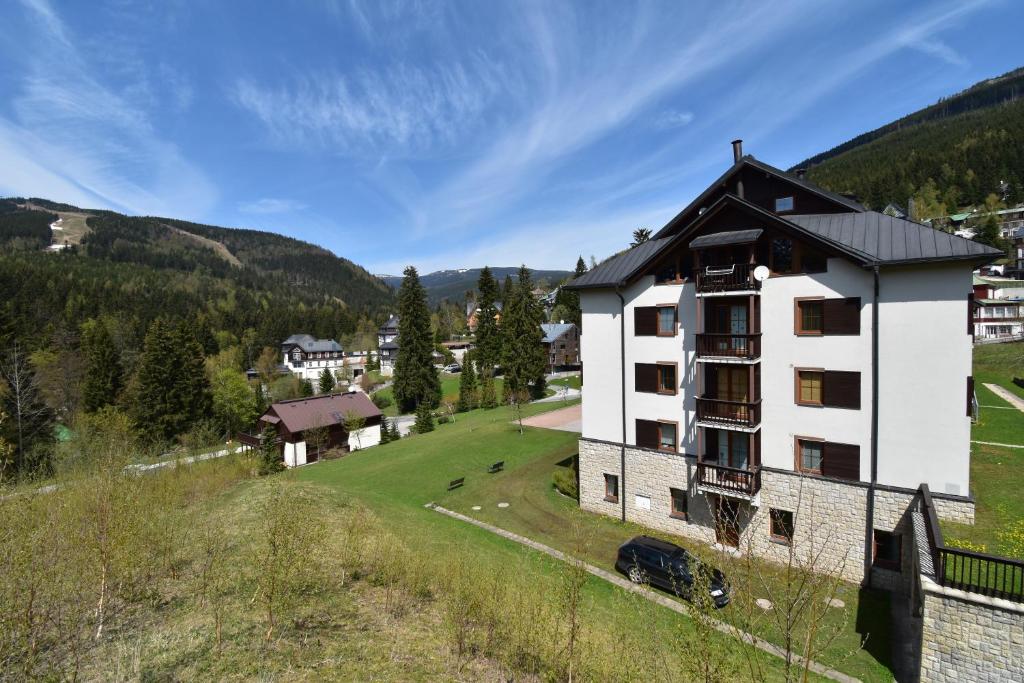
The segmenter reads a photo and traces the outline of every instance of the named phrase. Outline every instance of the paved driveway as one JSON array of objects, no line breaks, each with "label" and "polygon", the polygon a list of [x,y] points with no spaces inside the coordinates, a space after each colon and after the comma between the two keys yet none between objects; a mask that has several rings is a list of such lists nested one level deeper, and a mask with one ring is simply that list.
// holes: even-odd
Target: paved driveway
[{"label": "paved driveway", "polygon": [[571,406],[537,415],[523,420],[524,425],[579,433],[582,431],[581,418],[582,404],[576,404]]}]

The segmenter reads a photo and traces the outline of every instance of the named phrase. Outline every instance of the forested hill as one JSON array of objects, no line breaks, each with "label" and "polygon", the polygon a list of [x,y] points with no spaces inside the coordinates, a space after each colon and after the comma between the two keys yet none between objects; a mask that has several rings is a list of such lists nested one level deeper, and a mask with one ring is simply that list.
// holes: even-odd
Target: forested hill
[{"label": "forested hill", "polygon": [[890,202],[905,205],[909,197],[920,194],[931,183],[949,211],[955,211],[958,207],[981,204],[990,193],[1006,194],[1005,200],[1011,203],[1024,200],[1021,182],[1024,178],[1024,67],[974,85],[963,91],[797,164],[792,169],[806,168],[809,179],[833,191],[853,193],[871,208],[880,209]]},{"label": "forested hill", "polygon": [[[436,271],[420,276],[420,281],[427,293],[430,304],[435,305],[443,300],[461,304],[467,291],[475,291],[482,268],[461,269]],[[553,287],[562,280],[572,275],[572,271],[552,270],[531,271],[533,281],[541,286]],[[501,284],[508,275],[515,279],[518,272],[518,267],[491,267],[492,275]],[[382,275],[381,279],[397,290],[402,280],[402,276]]]},{"label": "forested hill", "polygon": [[[394,294],[386,284],[357,265],[315,245],[268,232],[230,229],[165,218],[127,216],[108,211],[85,210],[43,199],[0,199],[0,288],[5,293],[0,305],[0,343],[14,339],[31,348],[47,348],[57,332],[74,336],[82,323],[92,318],[107,318],[120,331],[127,349],[136,348],[149,323],[157,317],[188,319],[199,325],[208,340],[221,333],[252,346],[275,346],[290,334],[304,332],[318,336],[339,338],[373,328],[392,305]],[[50,224],[60,217],[67,231],[53,231],[55,244],[67,241],[70,246],[56,253],[44,251],[50,243]]]}]

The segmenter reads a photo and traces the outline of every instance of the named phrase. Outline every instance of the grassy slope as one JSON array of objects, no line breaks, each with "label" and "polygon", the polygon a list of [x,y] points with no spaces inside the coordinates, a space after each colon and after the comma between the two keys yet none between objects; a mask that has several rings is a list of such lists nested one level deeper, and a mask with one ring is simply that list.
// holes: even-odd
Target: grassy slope
[{"label": "grassy slope", "polygon": [[[458,415],[455,425],[442,425],[434,432],[299,471],[299,477],[331,486],[344,498],[353,497],[365,503],[425,551],[502,565],[514,562],[536,575],[539,589],[554,570],[548,560],[479,529],[422,509],[425,502],[438,501],[571,551],[575,548],[590,560],[608,567],[616,546],[639,528],[592,515],[574,515],[575,503],[558,497],[551,489],[550,479],[555,463],[575,453],[577,434],[529,428],[521,437],[509,423],[508,408]],[[859,639],[850,624],[844,634],[842,644],[826,654],[825,661],[868,680],[888,679],[888,669],[863,650],[841,663],[840,649],[856,649]],[[636,611],[623,609],[622,591],[598,579],[589,579],[586,590],[596,612],[614,620],[633,619]],[[888,660],[888,637],[883,633],[889,617],[886,601],[871,605],[869,612],[881,617],[880,625],[873,627],[879,659]],[[656,617],[684,635],[693,629],[689,621],[662,609]],[[449,495],[446,490],[448,480],[465,476],[466,487]],[[488,464],[504,459],[507,471],[495,476],[485,474]],[[852,611],[856,612],[857,592],[852,588],[843,593]],[[498,511],[494,504],[500,500],[515,501],[508,510]],[[530,405],[525,414],[540,412],[549,406]],[[467,509],[477,503],[488,505],[479,514]],[[870,614],[861,624],[872,621]]]},{"label": "grassy slope", "polygon": [[[1024,518],[1024,497],[1020,494],[1024,487],[1024,450],[972,444],[971,489],[976,501],[976,518],[973,526],[944,523],[943,528],[948,539],[965,539],[974,544],[984,545],[987,551],[998,554],[1008,552],[997,534],[1012,522]],[[976,390],[979,402],[979,422],[972,428],[972,440],[1024,445],[1024,414],[1017,411],[984,407],[1010,405],[984,387],[983,383],[995,383],[1024,398],[1024,389],[1013,384],[1012,377],[1024,377],[1024,342],[978,346],[974,351],[974,373]]]},{"label": "grassy slope", "polygon": [[[458,402],[460,374],[456,374],[440,373],[442,394],[442,401],[454,403]],[[393,417],[398,415],[398,408],[393,399],[393,392],[391,386],[374,393],[374,395],[385,396],[392,400],[392,404],[382,410],[383,414],[388,417]],[[499,397],[502,389],[502,380],[500,377],[495,380],[495,387]]]}]

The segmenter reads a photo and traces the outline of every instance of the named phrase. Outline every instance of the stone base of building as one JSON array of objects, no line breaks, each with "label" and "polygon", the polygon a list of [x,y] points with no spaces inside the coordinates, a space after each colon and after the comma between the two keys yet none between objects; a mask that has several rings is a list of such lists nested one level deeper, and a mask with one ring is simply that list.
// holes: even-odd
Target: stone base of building
[{"label": "stone base of building", "polygon": [[[866,552],[872,552],[873,534],[867,533],[868,485],[861,482],[851,482],[762,468],[760,490],[752,499],[699,489],[696,480],[696,461],[694,457],[628,446],[625,450],[625,475],[623,483],[621,470],[622,446],[583,438],[579,442],[579,496],[581,509],[622,518],[649,528],[711,544],[734,545],[769,559],[786,563],[791,552],[821,554],[817,564],[822,570],[839,572],[846,581],[864,581]],[[902,561],[891,568],[872,567],[871,584],[892,590],[904,586],[903,571],[910,566],[911,541],[909,508],[916,491],[876,486],[874,493],[872,529],[894,533],[901,538]],[[940,518],[963,523],[974,523],[974,504],[971,499],[955,497],[934,498]],[[772,535],[770,522],[772,510],[792,513],[792,546]],[[672,514],[671,488],[687,492],[686,516]],[[618,499],[607,498],[605,474],[618,477]],[[734,527],[723,523],[723,509],[736,511]]]}]

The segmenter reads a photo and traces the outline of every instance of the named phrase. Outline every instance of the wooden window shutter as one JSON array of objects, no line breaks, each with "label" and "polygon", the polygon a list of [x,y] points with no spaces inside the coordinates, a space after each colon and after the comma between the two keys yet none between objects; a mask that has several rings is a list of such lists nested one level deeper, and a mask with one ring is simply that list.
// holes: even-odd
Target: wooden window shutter
[{"label": "wooden window shutter", "polygon": [[966,414],[967,416],[973,418],[974,414],[973,408],[974,398],[974,380],[972,375],[967,378]]},{"label": "wooden window shutter", "polygon": [[658,319],[657,307],[636,307],[634,310],[634,331],[636,336],[653,336],[657,335]]},{"label": "wooden window shutter", "polygon": [[823,335],[860,335],[860,297],[852,298],[830,299],[823,300]]},{"label": "wooden window shutter", "polygon": [[656,364],[635,363],[635,391],[656,393],[658,389],[658,373]]},{"label": "wooden window shutter", "polygon": [[640,447],[657,449],[659,445],[659,434],[658,423],[655,421],[636,419],[636,445]]},{"label": "wooden window shutter", "polygon": [[823,445],[822,468],[822,476],[853,480],[860,480],[860,447],[856,445],[827,442]]},{"label": "wooden window shutter", "polygon": [[834,371],[824,371],[823,376],[822,402],[825,406],[857,409],[861,408],[861,391],[860,372]]},{"label": "wooden window shutter", "polygon": [[974,339],[974,325],[973,321],[975,306],[975,296],[973,292],[967,296],[968,303],[967,310],[967,333]]}]

